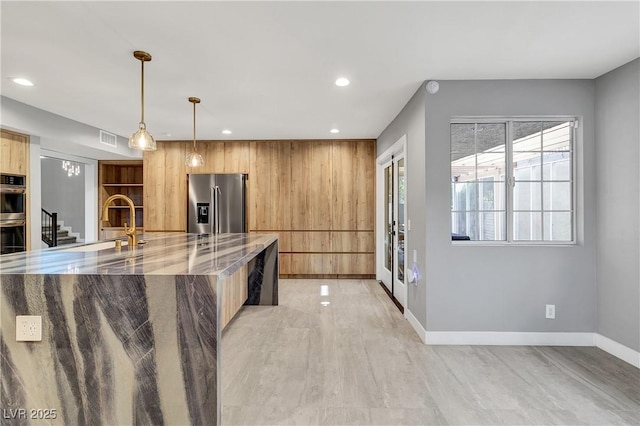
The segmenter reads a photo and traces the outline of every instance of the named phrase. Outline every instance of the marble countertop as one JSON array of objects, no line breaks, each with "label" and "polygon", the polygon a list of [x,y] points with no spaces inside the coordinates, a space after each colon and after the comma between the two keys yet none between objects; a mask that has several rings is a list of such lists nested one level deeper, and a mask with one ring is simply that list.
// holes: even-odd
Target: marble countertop
[{"label": "marble countertop", "polygon": [[120,249],[115,249],[113,240],[70,247],[62,247],[4,255],[0,256],[0,274],[68,274],[159,275],[230,275],[278,239],[276,234],[216,234],[158,233],[139,234],[140,239],[146,240],[147,244],[140,244],[132,249],[125,245]]}]

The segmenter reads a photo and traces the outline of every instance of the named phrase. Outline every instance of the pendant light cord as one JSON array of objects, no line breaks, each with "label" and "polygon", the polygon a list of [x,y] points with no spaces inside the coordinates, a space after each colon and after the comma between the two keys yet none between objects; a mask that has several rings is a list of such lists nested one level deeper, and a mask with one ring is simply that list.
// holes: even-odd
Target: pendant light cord
[{"label": "pendant light cord", "polygon": [[196,152],[196,102],[194,102],[193,105],[193,126],[194,152]]},{"label": "pendant light cord", "polygon": [[144,63],[144,59],[142,59],[141,62],[141,111],[141,123],[144,123]]}]

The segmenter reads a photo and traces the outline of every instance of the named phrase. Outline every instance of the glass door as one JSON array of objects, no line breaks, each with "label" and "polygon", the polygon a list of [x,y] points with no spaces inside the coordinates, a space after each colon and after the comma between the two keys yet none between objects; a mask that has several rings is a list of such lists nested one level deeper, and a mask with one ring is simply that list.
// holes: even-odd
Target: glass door
[{"label": "glass door", "polygon": [[405,306],[406,300],[405,265],[405,218],[406,214],[405,209],[405,158],[398,158],[394,160],[394,220],[395,224],[394,247],[394,261],[395,269],[393,289],[393,295],[403,307]]},{"label": "glass door", "polygon": [[383,227],[383,265],[380,278],[390,292],[401,305],[405,307],[406,299],[405,266],[405,218],[406,214],[405,197],[405,160],[403,156],[392,157],[391,161],[383,165],[384,198],[383,203],[384,208]]}]

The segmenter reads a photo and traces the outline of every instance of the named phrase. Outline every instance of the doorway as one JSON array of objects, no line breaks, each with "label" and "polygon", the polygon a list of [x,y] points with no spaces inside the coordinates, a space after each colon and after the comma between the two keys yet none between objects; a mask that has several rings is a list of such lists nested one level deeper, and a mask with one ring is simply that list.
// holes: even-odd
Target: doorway
[{"label": "doorway", "polygon": [[377,279],[381,281],[392,297],[402,308],[406,307],[407,290],[405,273],[406,267],[407,228],[406,223],[406,162],[405,158],[406,136],[404,136],[377,159],[378,190],[377,199],[377,258],[376,265]]}]

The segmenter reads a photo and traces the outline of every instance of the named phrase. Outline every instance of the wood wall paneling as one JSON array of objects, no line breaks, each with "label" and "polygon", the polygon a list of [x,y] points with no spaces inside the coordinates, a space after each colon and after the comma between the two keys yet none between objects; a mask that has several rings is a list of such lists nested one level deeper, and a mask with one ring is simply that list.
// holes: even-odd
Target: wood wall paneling
[{"label": "wood wall paneling", "polygon": [[249,230],[291,230],[291,190],[292,186],[291,177],[291,141],[261,141],[259,142],[251,142],[250,146],[249,191]]},{"label": "wood wall paneling", "polygon": [[351,254],[333,254],[331,261],[331,270],[333,274],[339,274],[343,275],[352,274],[375,274],[375,254],[349,253]]},{"label": "wood wall paneling", "polygon": [[321,274],[332,273],[332,254],[328,253],[293,253],[289,255],[291,257],[289,273],[292,274]]},{"label": "wood wall paneling", "polygon": [[331,232],[330,241],[331,239],[331,251],[341,253],[341,252],[352,253],[375,253],[375,240],[373,231],[360,231],[358,232]]},{"label": "wood wall paneling", "polygon": [[279,274],[282,275],[286,275],[291,274],[291,254],[289,253],[280,253],[279,256]]},{"label": "wood wall paneling", "polygon": [[235,173],[250,174],[250,142],[239,141],[237,142],[224,142],[224,173]]},{"label": "wood wall paneling", "polygon": [[375,191],[376,149],[375,143],[361,140],[355,142],[354,164],[356,179],[356,183],[352,188],[355,200],[356,222],[356,230],[375,230]]},{"label": "wood wall paneling", "polygon": [[331,213],[332,203],[331,162],[332,164],[331,151],[332,141],[293,141],[291,149],[291,169],[292,183],[291,187],[292,223],[292,230],[330,230],[332,217]]},{"label": "wood wall paneling", "polygon": [[[184,155],[193,146],[191,142],[160,142],[156,153],[145,153],[145,206],[145,222],[148,230],[184,230],[186,226],[186,173],[245,173],[249,175],[247,191],[248,228],[250,232],[275,232],[279,233],[280,273],[286,275],[374,274],[375,268],[367,256],[374,252],[375,182],[375,140],[332,141],[327,140],[297,141],[198,141],[198,150],[205,158],[205,167],[191,170],[184,166]],[[349,264],[353,264],[353,271],[349,272]]]},{"label": "wood wall paneling", "polygon": [[326,231],[322,232],[311,232],[291,231],[291,249],[290,251],[295,253],[300,252],[314,253],[321,252],[331,252],[331,242],[330,233]]},{"label": "wood wall paneling", "polygon": [[357,160],[355,157],[356,153],[356,141],[346,141],[332,143],[332,198],[331,221],[331,229],[344,230],[352,230],[356,229],[356,205],[357,201],[355,187],[363,182],[358,182],[357,170],[354,164]]}]

